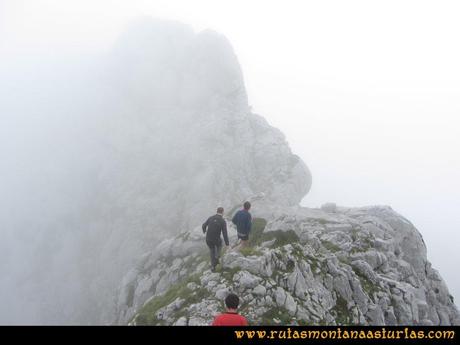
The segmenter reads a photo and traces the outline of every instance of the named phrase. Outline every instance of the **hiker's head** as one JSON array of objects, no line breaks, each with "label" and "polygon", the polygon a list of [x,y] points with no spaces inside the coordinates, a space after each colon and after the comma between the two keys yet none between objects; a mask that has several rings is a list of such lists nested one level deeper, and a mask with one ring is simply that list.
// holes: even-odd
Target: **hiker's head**
[{"label": "hiker's head", "polygon": [[225,304],[228,309],[237,309],[239,304],[239,299],[237,295],[232,293],[231,293],[226,297],[225,302]]},{"label": "hiker's head", "polygon": [[223,214],[224,212],[224,208],[222,207],[218,207],[217,210],[217,214]]},{"label": "hiker's head", "polygon": [[247,202],[244,202],[243,206],[245,210],[249,210],[251,207],[251,206],[250,202],[246,201]]}]

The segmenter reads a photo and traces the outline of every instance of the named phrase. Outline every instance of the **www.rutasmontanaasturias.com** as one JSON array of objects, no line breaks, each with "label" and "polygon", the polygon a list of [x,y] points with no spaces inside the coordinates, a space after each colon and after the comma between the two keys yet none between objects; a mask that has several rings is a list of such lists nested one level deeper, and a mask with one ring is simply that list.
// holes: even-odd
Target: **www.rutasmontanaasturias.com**
[{"label": "www.rutasmontanaasturias.com", "polygon": [[455,331],[447,329],[443,330],[425,330],[413,329],[406,327],[403,329],[392,330],[383,328],[379,330],[363,330],[354,330],[342,329],[339,327],[333,330],[293,330],[290,328],[283,330],[240,330],[234,331],[236,339],[455,339]]}]

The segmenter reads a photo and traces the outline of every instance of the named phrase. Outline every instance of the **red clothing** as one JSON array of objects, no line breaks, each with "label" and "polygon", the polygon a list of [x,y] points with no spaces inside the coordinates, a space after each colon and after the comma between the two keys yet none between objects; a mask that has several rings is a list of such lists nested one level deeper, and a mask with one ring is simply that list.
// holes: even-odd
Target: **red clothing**
[{"label": "red clothing", "polygon": [[215,318],[212,324],[214,326],[246,326],[249,324],[248,323],[245,317],[235,313],[226,312],[215,317]]}]

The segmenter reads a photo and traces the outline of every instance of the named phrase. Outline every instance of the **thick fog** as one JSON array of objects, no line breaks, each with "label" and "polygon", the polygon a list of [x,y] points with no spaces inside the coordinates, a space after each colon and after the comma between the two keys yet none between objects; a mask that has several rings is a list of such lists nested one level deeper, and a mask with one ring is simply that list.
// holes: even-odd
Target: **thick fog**
[{"label": "thick fog", "polygon": [[[293,151],[307,163],[313,175],[313,187],[301,203],[312,208],[331,201],[348,207],[385,203],[412,221],[424,237],[430,262],[440,271],[456,301],[460,300],[460,279],[456,276],[460,255],[456,247],[460,239],[460,181],[460,125],[460,48],[457,43],[459,5],[455,2],[390,1],[377,5],[363,1],[281,2],[259,1],[0,1],[0,277],[0,323],[95,323],[104,319],[102,308],[110,302],[104,290],[114,286],[139,249],[146,250],[165,234],[157,231],[145,234],[142,229],[173,229],[194,224],[195,218],[172,221],[159,215],[192,210],[197,217],[210,211],[191,194],[178,209],[170,210],[177,200],[161,193],[163,186],[178,175],[153,175],[149,189],[136,181],[156,168],[135,157],[148,156],[157,163],[168,162],[170,172],[202,170],[201,160],[185,167],[181,165],[187,138],[175,137],[176,121],[163,111],[148,108],[152,88],[158,92],[157,104],[180,106],[182,125],[194,129],[195,115],[183,109],[200,107],[200,96],[208,93],[192,83],[182,95],[173,94],[173,81],[148,79],[160,72],[149,70],[150,59],[139,62],[138,50],[165,60],[176,59],[164,53],[162,43],[149,47],[135,29],[127,36],[123,34],[140,15],[182,21],[192,27],[176,32],[179,47],[196,31],[211,28],[228,37],[242,68],[250,106],[284,133]],[[166,128],[170,129],[169,143],[149,141]],[[168,151],[157,150],[162,146],[179,153],[171,161]],[[146,122],[149,115],[163,113],[159,121]],[[239,71],[223,69],[234,78],[240,78]],[[202,59],[183,53],[181,59]],[[135,117],[124,116],[135,106]],[[137,235],[126,238],[126,229]],[[143,83],[129,84],[138,77]],[[154,192],[155,200],[145,197]]]}]

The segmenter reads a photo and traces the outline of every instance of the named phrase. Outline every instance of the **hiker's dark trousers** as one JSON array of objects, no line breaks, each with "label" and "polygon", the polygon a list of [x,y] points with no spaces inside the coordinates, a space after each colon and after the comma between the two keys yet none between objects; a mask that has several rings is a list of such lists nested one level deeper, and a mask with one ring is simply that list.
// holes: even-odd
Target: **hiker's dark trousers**
[{"label": "hiker's dark trousers", "polygon": [[218,259],[219,259],[222,246],[222,242],[220,238],[217,242],[212,242],[207,240],[206,242],[210,250],[210,254],[211,262],[212,267],[215,267],[218,263]]}]

